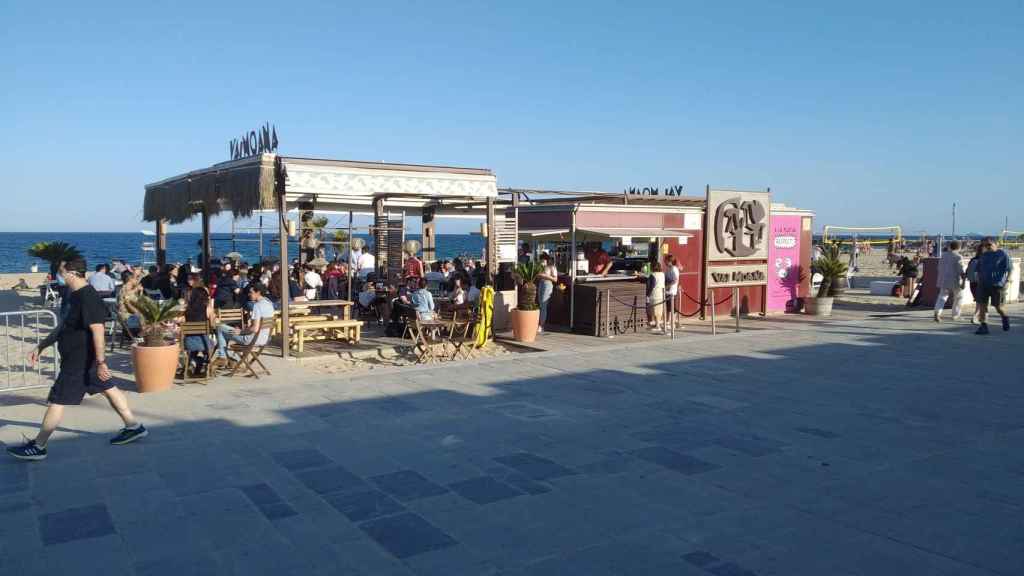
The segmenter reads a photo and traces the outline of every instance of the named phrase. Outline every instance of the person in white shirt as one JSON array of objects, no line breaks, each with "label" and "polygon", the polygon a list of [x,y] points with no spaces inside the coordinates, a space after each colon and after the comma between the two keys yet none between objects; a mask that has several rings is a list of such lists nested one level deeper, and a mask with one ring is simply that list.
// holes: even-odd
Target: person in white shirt
[{"label": "person in white shirt", "polygon": [[88,284],[102,297],[107,297],[112,296],[116,288],[116,282],[106,273],[110,270],[106,264],[101,264],[96,267],[96,270],[88,279]]},{"label": "person in white shirt", "polygon": [[367,276],[375,271],[375,257],[368,252],[364,252],[359,255],[357,262],[357,272],[360,279],[365,280]]},{"label": "person in white shirt", "polygon": [[551,256],[547,253],[543,253],[540,257],[542,264],[542,270],[538,277],[539,281],[537,294],[538,302],[540,309],[540,318],[538,328],[538,333],[543,332],[543,328],[546,322],[550,300],[553,294],[554,287],[558,280],[558,272],[555,266],[553,265]]},{"label": "person in white shirt", "polygon": [[960,243],[954,240],[950,242],[948,248],[942,255],[938,264],[938,276],[937,280],[939,293],[934,306],[934,321],[941,322],[942,313],[948,298],[953,298],[952,309],[953,320],[957,320],[961,317],[962,297],[962,292],[966,275],[963,259],[959,253]]},{"label": "person in white shirt", "polygon": [[667,255],[665,258],[664,274],[665,278],[666,322],[675,321],[678,328],[680,318],[676,316],[675,312],[677,312],[680,277],[680,272],[676,258],[672,255]]},{"label": "person in white shirt", "polygon": [[464,306],[467,302],[467,295],[462,285],[462,278],[456,274],[452,280],[452,288],[450,296],[453,305],[458,306]]},{"label": "person in white shirt", "polygon": [[305,284],[304,291],[307,300],[313,300],[317,299],[318,289],[324,285],[321,277],[312,266],[307,265],[303,279]]}]

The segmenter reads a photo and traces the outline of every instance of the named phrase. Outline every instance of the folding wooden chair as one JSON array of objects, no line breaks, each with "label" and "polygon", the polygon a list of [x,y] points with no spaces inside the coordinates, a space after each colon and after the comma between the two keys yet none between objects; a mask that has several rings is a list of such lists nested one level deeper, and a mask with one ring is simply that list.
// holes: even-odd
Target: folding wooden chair
[{"label": "folding wooden chair", "polygon": [[417,363],[428,363],[439,359],[435,347],[442,346],[442,356],[446,340],[440,333],[439,328],[443,327],[436,322],[426,322],[420,319],[418,313],[416,318],[408,321],[409,331],[412,336],[417,357]]},{"label": "folding wooden chair", "polygon": [[453,347],[449,360],[455,360],[461,356],[467,359],[471,358],[471,352],[475,343],[476,339],[473,329],[475,322],[473,312],[469,312],[460,320],[459,310],[455,310],[452,317],[450,326],[449,339]]},{"label": "folding wooden chair", "polygon": [[[182,378],[183,383],[200,382],[205,382],[213,375],[213,350],[209,336],[211,331],[208,321],[196,321],[179,323],[180,331]],[[186,349],[185,342],[187,336],[200,336],[204,337],[204,347],[206,363],[204,373],[202,377],[190,377],[188,372],[189,364],[189,351]]]},{"label": "folding wooden chair", "polygon": [[[247,376],[251,376],[258,379],[259,375],[252,364],[256,365],[268,376],[272,374],[261,361],[260,359],[266,344],[261,345],[257,344],[260,340],[265,329],[267,332],[266,342],[269,342],[271,328],[261,328],[260,332],[255,335],[251,342],[238,348],[239,359],[234,364],[228,374],[229,377],[234,377],[241,369],[242,371],[249,370]],[[231,341],[227,350],[232,351]]]},{"label": "folding wooden chair", "polygon": [[222,323],[227,323],[242,322],[243,318],[243,310],[239,308],[240,309],[221,309],[217,310],[217,315]]}]

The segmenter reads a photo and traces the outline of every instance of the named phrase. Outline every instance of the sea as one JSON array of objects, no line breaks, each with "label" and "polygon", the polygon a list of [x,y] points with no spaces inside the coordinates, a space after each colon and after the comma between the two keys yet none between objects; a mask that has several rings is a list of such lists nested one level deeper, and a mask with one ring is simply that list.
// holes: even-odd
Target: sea
[{"label": "sea", "polygon": [[[155,242],[155,237],[136,232],[130,233],[34,232],[0,232],[0,273],[29,272],[32,264],[38,264],[40,271],[47,271],[47,264],[27,255],[28,248],[38,241],[63,241],[74,245],[83,253],[89,266],[120,259],[134,265],[155,260],[155,253],[143,251],[143,242]],[[241,253],[245,261],[252,263],[260,261],[260,239],[258,235],[237,233],[233,237],[229,234],[211,234],[214,258],[233,252]],[[436,239],[437,259],[450,259],[461,256],[481,257],[484,246],[484,238],[478,235],[464,234],[437,234]],[[167,262],[184,262],[190,258],[195,262],[198,254],[201,233],[167,233]],[[264,235],[262,241],[264,258],[277,260],[277,235]],[[293,241],[289,246],[290,259],[298,256],[298,243]],[[407,239],[420,240],[420,234],[407,234]],[[327,247],[327,259],[333,258],[333,247]],[[363,238],[372,246],[372,240],[368,235],[354,235]]]}]

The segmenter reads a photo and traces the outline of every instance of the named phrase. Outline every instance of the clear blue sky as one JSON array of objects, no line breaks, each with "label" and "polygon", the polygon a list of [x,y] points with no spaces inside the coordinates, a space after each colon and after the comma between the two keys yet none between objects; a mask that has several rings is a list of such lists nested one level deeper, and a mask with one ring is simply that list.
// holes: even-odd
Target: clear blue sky
[{"label": "clear blue sky", "polygon": [[[0,230],[138,231],[144,183],[227,159],[229,139],[267,120],[277,124],[283,154],[331,158],[448,164],[492,168],[503,186],[619,191],[628,186],[682,184],[690,194],[702,195],[704,185],[756,189],[771,186],[777,200],[818,211],[817,224],[886,225],[948,233],[952,201],[959,201],[959,231],[996,232],[1007,214],[1012,227],[1024,229],[1024,2],[998,2],[525,2],[246,2],[242,3],[38,2],[3,0],[0,16],[2,184],[6,210],[0,211]],[[476,225],[456,222],[439,232],[463,231]]]}]

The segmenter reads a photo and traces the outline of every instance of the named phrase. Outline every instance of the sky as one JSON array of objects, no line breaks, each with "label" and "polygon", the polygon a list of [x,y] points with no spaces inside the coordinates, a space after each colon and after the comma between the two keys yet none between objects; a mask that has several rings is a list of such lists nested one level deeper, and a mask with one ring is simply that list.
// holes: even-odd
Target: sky
[{"label": "sky", "polygon": [[[1008,217],[1011,228],[1024,230],[1024,0],[981,2],[549,2],[174,2],[32,2],[0,0],[0,58],[4,86],[0,93],[0,166],[5,207],[0,213],[0,231],[138,231],[145,184],[228,159],[228,140],[269,121],[276,125],[282,155],[491,168],[501,186],[621,192],[625,187],[682,185],[687,194],[702,196],[705,186],[758,190],[770,187],[775,201],[816,211],[815,227],[902,225],[905,232],[949,233],[956,201],[958,232],[998,232]],[[476,230],[474,222],[447,221],[438,233]],[[198,220],[171,229],[197,231]],[[231,225],[221,217],[213,227],[220,232]]]}]

